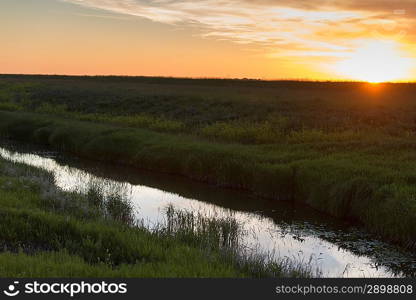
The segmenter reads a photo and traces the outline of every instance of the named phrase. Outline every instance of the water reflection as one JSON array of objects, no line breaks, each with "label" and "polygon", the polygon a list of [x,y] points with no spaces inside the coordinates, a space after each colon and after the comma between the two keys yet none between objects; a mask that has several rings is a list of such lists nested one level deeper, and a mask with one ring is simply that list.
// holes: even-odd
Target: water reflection
[{"label": "water reflection", "polygon": [[219,216],[231,214],[241,223],[248,234],[243,237],[243,243],[248,247],[260,249],[281,257],[289,257],[302,261],[309,261],[321,270],[324,276],[333,277],[379,277],[414,276],[416,268],[415,256],[400,251],[394,247],[378,241],[361,231],[310,209],[287,203],[277,203],[263,199],[248,196],[241,192],[221,189],[189,181],[182,178],[140,171],[130,168],[79,160],[31,146],[7,144],[0,151],[0,157],[44,169],[53,173],[57,187],[67,191],[86,191],[91,184],[98,184],[109,189],[122,188],[129,196],[136,210],[138,219],[143,219],[148,226],[152,226],[164,220],[162,210],[170,203],[176,208],[194,211],[202,211],[206,214]]}]

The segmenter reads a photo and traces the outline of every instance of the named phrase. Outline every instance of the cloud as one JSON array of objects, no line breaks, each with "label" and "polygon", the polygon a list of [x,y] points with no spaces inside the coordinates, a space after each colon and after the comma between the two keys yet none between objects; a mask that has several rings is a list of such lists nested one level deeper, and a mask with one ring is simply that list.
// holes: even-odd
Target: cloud
[{"label": "cloud", "polygon": [[[60,0],[67,2],[117,13],[146,18],[153,21],[182,26],[191,26],[199,28],[202,36],[230,40],[240,43],[254,43],[272,50],[273,55],[284,55],[288,52],[303,55],[309,51],[315,55],[328,53],[328,56],[339,56],[341,51],[347,51],[357,41],[367,38],[402,38],[404,32],[410,37],[416,36],[411,30],[416,24],[413,14],[416,0],[404,0],[399,1],[383,0],[322,0],[318,1],[306,0],[177,0]],[[305,50],[296,50],[300,48]]]},{"label": "cloud", "polygon": [[128,16],[124,16],[108,15],[96,14],[92,14],[76,13],[75,15],[80,17],[93,18],[113,19],[116,20],[130,20],[132,19]]}]

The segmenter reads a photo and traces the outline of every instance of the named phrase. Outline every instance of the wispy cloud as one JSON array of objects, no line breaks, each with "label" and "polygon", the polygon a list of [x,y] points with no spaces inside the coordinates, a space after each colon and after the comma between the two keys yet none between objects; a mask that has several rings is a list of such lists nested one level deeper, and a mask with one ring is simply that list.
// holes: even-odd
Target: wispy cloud
[{"label": "wispy cloud", "polygon": [[203,36],[231,40],[240,43],[255,43],[266,47],[272,50],[273,55],[285,55],[289,52],[293,54],[304,55],[309,51],[315,55],[339,56],[342,51],[346,51],[357,41],[367,38],[397,38],[405,32],[408,38],[412,38],[416,35],[412,31],[416,24],[413,14],[416,6],[416,0],[404,0],[399,1],[383,0],[325,0],[318,1],[304,0],[164,0],[60,0],[72,3],[122,14],[146,18],[153,21],[182,26],[191,26],[199,28]]},{"label": "wispy cloud", "polygon": [[110,15],[96,14],[91,14],[77,13],[73,15],[75,15],[80,17],[93,18],[111,19],[118,20],[131,20],[131,17],[127,16]]}]

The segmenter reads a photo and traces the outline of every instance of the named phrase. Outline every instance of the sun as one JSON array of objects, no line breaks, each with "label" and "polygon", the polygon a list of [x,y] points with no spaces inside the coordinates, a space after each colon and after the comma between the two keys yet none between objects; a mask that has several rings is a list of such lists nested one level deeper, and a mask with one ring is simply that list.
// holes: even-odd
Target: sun
[{"label": "sun", "polygon": [[342,76],[346,76],[350,79],[364,81],[372,83],[378,83],[392,81],[398,81],[404,79],[409,75],[411,62],[409,58],[403,57],[399,51],[397,50],[398,46],[395,42],[377,41],[366,42],[365,45],[357,49],[347,58],[341,61],[336,65],[336,69]]}]

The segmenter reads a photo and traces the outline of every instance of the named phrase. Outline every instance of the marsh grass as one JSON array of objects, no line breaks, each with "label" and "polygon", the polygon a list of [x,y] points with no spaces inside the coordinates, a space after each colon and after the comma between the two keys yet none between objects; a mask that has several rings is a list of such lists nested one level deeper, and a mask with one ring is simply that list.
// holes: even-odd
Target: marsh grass
[{"label": "marsh grass", "polygon": [[0,111],[0,135],[43,144],[84,157],[179,175],[225,187],[238,188],[270,199],[297,201],[329,214],[361,224],[384,239],[414,249],[416,237],[416,200],[413,186],[416,181],[415,153],[416,109],[414,102],[416,84],[381,84],[375,88],[364,83],[344,82],[270,82],[243,80],[198,80],[154,78],[24,76],[0,76],[0,102],[7,106],[11,103],[22,110],[12,112]]},{"label": "marsh grass", "polygon": [[284,141],[285,133],[288,129],[286,126],[286,118],[277,117],[273,120],[260,122],[243,122],[239,121],[229,122],[218,122],[204,127],[200,129],[200,135],[206,137],[225,141],[229,141],[247,144],[257,144],[278,143]]},{"label": "marsh grass", "polygon": [[105,200],[106,213],[114,220],[120,222],[124,224],[131,225],[135,223],[135,216],[134,212],[133,207],[130,201],[126,199],[123,195],[116,192],[111,193]]},{"label": "marsh grass", "polygon": [[87,202],[94,207],[95,207],[100,211],[104,209],[105,205],[105,197],[102,190],[101,190],[99,185],[97,183],[91,182],[90,182],[86,195]]},{"label": "marsh grass", "polygon": [[135,216],[136,212],[131,202],[126,186],[122,184],[114,184],[106,181],[102,182],[91,180],[87,185],[86,190],[80,189],[69,192],[63,191],[56,187],[54,175],[52,173],[28,166],[24,164],[12,162],[8,162],[0,165],[0,175],[10,176],[15,179],[9,182],[9,186],[17,186],[21,185],[39,194],[42,202],[45,209],[63,213],[69,213],[75,216],[88,218],[97,217],[105,218],[130,226],[135,225]]},{"label": "marsh grass", "polygon": [[232,214],[220,217],[207,215],[202,212],[193,212],[182,209],[177,209],[172,205],[168,205],[165,209],[165,222],[155,229],[154,233],[163,238],[178,240],[192,246],[201,249],[208,257],[214,253],[220,253],[223,260],[252,277],[264,278],[265,277],[278,277],[282,274],[291,277],[318,277],[323,276],[311,257],[309,261],[305,261],[301,258],[279,257],[269,252],[262,252],[259,247],[249,247],[243,242],[244,236],[248,234]]},{"label": "marsh grass", "polygon": [[25,108],[20,105],[12,102],[0,102],[0,110],[11,111],[19,111],[24,109]]},{"label": "marsh grass", "polygon": [[293,141],[313,138],[338,141],[340,137],[355,140],[357,134],[363,140],[374,131],[382,132],[384,136],[415,135],[414,117],[416,112],[413,100],[416,84],[381,84],[377,89],[364,83],[344,82],[311,82],[281,81],[274,82],[238,80],[196,80],[151,78],[29,76],[1,75],[0,80],[0,104],[7,110],[18,110],[31,111],[73,119],[111,124],[125,127],[144,128],[163,132],[192,134],[210,139],[249,144],[269,144]]},{"label": "marsh grass", "polygon": [[73,192],[65,192],[57,188],[50,173],[20,164],[0,160],[0,244],[3,250],[0,254],[0,276],[71,276],[168,277],[276,277],[285,276],[308,277],[314,275],[311,265],[300,264],[286,260],[272,262],[264,260],[260,254],[252,252],[248,256],[240,250],[244,249],[240,243],[241,227],[233,217],[217,218],[175,209],[170,205],[165,212],[166,222],[150,228],[135,218],[136,214],[127,197],[128,193],[123,185],[117,186],[91,181],[87,189]]},{"label": "marsh grass", "polygon": [[[146,128],[158,131],[173,132],[179,132],[184,130],[185,126],[182,122],[161,117],[156,117],[151,115],[145,114],[121,115],[114,115],[110,113],[90,113],[74,112],[69,110],[66,104],[60,104],[43,103],[34,110],[38,113],[47,114],[84,121],[88,121],[106,123],[128,127]],[[7,110],[12,111],[19,110],[23,110],[24,108],[14,103],[0,103],[0,110]]]},{"label": "marsh grass", "polygon": [[201,212],[197,212],[197,213],[184,210],[177,210],[170,204],[165,210],[165,224],[157,231],[163,236],[172,236],[179,239],[202,247],[206,249],[219,250],[223,249],[239,251],[240,246],[239,239],[244,233],[241,226],[232,215],[221,218],[204,216]]},{"label": "marsh grass", "polygon": [[[181,175],[220,186],[243,189],[257,195],[277,200],[287,200],[301,202],[332,215],[362,224],[370,231],[379,235],[386,240],[392,241],[407,247],[414,247],[416,203],[411,186],[415,181],[415,165],[411,163],[415,158],[412,150],[415,146],[413,140],[397,138],[382,138],[377,134],[365,136],[365,140],[351,142],[345,137],[337,141],[324,139],[311,142],[314,138],[305,133],[293,143],[268,145],[247,145],[223,143],[214,143],[189,136],[161,133],[139,129],[129,129],[88,122],[62,120],[47,116],[27,113],[0,112],[0,133],[13,138],[43,144],[84,157],[114,163],[121,163],[140,168]],[[387,188],[390,193],[383,193]]]}]

